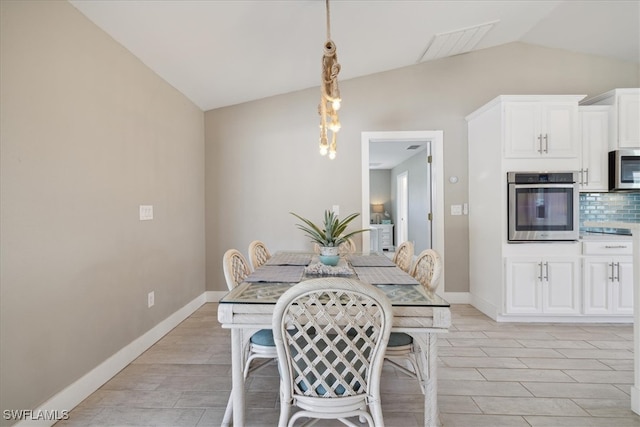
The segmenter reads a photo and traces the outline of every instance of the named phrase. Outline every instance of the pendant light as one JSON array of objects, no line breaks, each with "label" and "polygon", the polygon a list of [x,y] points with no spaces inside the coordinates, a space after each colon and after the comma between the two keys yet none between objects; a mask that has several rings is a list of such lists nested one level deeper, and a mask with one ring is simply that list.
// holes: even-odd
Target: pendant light
[{"label": "pendant light", "polygon": [[341,126],[337,112],[340,108],[341,99],[338,84],[337,76],[340,70],[340,65],[337,59],[337,51],[335,43],[331,40],[330,29],[330,15],[329,0],[326,0],[326,17],[327,39],[324,45],[324,53],[322,58],[321,89],[321,98],[319,107],[320,121],[320,154],[324,156],[328,154],[329,159],[335,159],[337,150],[336,135]]}]

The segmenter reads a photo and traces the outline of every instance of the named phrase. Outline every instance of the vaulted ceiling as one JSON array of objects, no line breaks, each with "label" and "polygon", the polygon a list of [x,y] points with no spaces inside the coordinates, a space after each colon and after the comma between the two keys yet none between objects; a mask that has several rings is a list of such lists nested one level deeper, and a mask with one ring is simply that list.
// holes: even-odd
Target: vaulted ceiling
[{"label": "vaulted ceiling", "polygon": [[[161,1],[139,0],[68,0],[81,12],[204,111],[319,85],[321,59],[327,34],[325,4],[324,0],[165,0]],[[331,0],[331,37],[336,44],[342,80],[412,65],[427,60],[517,41],[640,63],[640,1],[588,0],[544,1],[512,0],[508,1],[346,0]],[[462,35],[454,34],[459,30],[469,30]]]}]

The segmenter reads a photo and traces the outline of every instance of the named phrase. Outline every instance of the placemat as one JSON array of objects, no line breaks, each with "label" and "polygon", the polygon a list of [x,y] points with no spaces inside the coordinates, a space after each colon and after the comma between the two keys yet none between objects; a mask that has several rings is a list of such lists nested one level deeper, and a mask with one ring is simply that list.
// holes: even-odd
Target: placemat
[{"label": "placemat", "polygon": [[383,284],[401,284],[412,285],[421,284],[417,280],[399,268],[397,267],[354,267],[355,272],[360,280],[374,285]]},{"label": "placemat", "polygon": [[285,266],[289,265],[294,266],[306,266],[311,262],[312,254],[296,253],[275,253],[264,265],[277,266]]},{"label": "placemat", "polygon": [[304,266],[271,266],[263,265],[250,274],[245,280],[247,282],[262,282],[285,283],[296,283],[301,281],[303,274]]},{"label": "placemat", "polygon": [[354,267],[392,267],[397,265],[393,261],[386,256],[382,255],[371,255],[367,256],[357,255],[350,255],[349,260],[350,264]]}]

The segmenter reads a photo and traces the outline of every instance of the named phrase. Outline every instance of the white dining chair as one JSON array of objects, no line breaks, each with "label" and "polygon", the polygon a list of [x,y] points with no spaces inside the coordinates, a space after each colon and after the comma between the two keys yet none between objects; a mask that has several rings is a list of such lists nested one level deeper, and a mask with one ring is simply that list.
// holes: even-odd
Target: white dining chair
[{"label": "white dining chair", "polygon": [[248,252],[251,264],[254,271],[259,267],[263,265],[271,258],[271,254],[266,245],[262,241],[258,240],[253,240],[249,245]]},{"label": "white dining chair", "polygon": [[434,292],[437,288],[442,269],[442,265],[441,258],[437,251],[430,249],[426,249],[419,254],[410,272],[411,275],[423,285],[428,292]]},{"label": "white dining chair", "polygon": [[[245,380],[250,372],[263,366],[271,360],[277,357],[277,353],[271,329],[262,329],[252,334],[247,348],[243,351],[244,365],[244,371],[243,373]],[[237,249],[228,249],[223,256],[223,272],[227,286],[230,291],[240,284],[251,272],[249,265],[245,257]],[[232,394],[231,394],[225,411],[224,418],[225,423],[229,423],[232,415]],[[255,359],[266,359],[263,363],[251,365]]]},{"label": "white dining chair", "polygon": [[[418,369],[418,350],[415,345],[411,336],[405,333],[395,332],[391,334],[385,357],[388,361],[407,374],[416,378],[422,387],[422,378],[420,369]],[[437,287],[442,267],[441,259],[438,253],[432,249],[426,249],[419,254],[411,269],[410,274],[417,280],[418,280],[428,293],[433,293]],[[401,360],[409,363],[411,370],[399,363]]]},{"label": "white dining chair", "polygon": [[395,264],[405,272],[409,273],[412,266],[413,259],[414,253],[414,247],[413,243],[409,241],[405,241],[397,247],[392,260]]},{"label": "white dining chair", "polygon": [[338,251],[339,255],[344,256],[352,254],[356,252],[356,246],[355,242],[352,238],[348,238],[348,239],[339,245]]},{"label": "white dining chair", "polygon": [[278,427],[292,426],[299,418],[326,419],[336,419],[347,425],[355,427],[352,417],[367,421],[369,426],[384,426],[380,397],[380,379],[385,351],[393,320],[391,303],[382,291],[368,284],[352,279],[332,277],[308,280],[292,287],[279,298],[274,310],[272,327],[277,350],[280,375],[280,400],[281,410]]}]

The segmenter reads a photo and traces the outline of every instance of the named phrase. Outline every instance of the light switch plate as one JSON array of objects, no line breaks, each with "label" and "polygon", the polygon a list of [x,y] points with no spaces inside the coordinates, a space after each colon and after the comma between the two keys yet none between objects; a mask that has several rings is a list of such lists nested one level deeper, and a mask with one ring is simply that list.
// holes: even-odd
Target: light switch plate
[{"label": "light switch plate", "polygon": [[451,215],[462,215],[463,209],[462,210],[462,205],[451,205]]},{"label": "light switch plate", "polygon": [[139,218],[141,221],[144,220],[153,220],[153,205],[140,205],[139,210]]}]

